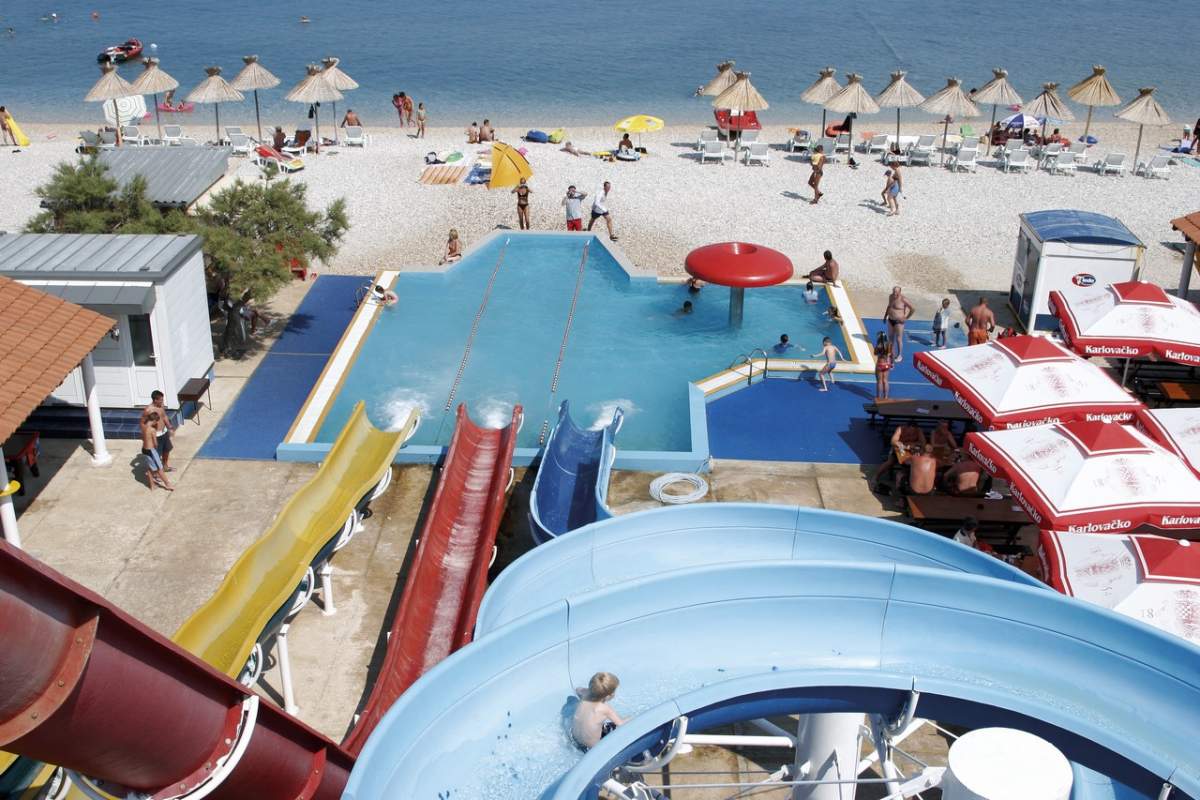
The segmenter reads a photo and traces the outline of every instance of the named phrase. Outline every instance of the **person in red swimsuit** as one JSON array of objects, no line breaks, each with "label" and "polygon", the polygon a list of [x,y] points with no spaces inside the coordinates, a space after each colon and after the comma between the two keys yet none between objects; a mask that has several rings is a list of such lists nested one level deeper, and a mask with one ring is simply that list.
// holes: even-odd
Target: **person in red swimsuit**
[{"label": "person in red swimsuit", "polygon": [[893,366],[890,343],[885,333],[881,332],[877,338],[874,349],[874,354],[876,361],[875,369],[876,387],[875,400],[887,399],[890,393],[889,380],[889,375]]}]

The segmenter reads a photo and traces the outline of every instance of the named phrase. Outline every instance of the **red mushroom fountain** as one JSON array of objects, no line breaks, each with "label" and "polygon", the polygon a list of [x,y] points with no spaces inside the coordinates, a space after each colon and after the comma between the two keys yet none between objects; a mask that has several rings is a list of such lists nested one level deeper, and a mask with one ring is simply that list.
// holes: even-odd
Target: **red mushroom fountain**
[{"label": "red mushroom fountain", "polygon": [[730,326],[737,327],[742,324],[745,288],[773,286],[789,280],[793,274],[793,266],[789,258],[778,251],[758,245],[742,242],[725,242],[705,246],[692,251],[686,256],[685,265],[686,271],[692,276],[708,283],[731,287],[729,320]]}]

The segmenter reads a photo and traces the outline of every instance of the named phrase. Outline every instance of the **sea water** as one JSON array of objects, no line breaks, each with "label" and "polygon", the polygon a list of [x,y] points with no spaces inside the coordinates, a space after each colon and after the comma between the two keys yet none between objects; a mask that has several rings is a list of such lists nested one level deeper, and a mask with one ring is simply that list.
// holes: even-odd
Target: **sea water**
[{"label": "sea water", "polygon": [[[1119,0],[1072,0],[1051,4],[1029,0],[992,3],[957,0],[899,3],[871,0],[848,4],[801,4],[784,0],[612,0],[602,3],[461,0],[402,3],[350,0],[328,3],[286,0],[143,3],[102,3],[92,0],[0,2],[0,99],[20,121],[98,121],[100,111],[82,98],[97,77],[96,53],[135,36],[181,84],[180,98],[204,78],[204,66],[219,65],[230,79],[242,66],[241,56],[253,53],[284,82],[259,95],[269,123],[294,127],[308,109],[282,100],[287,90],[303,78],[305,65],[330,55],[342,58],[342,68],[361,84],[338,108],[354,107],[368,126],[394,123],[391,95],[402,90],[428,105],[430,125],[461,125],[487,117],[501,130],[517,121],[549,129],[562,124],[607,123],[633,113],[651,113],[674,123],[694,124],[711,118],[709,99],[690,96],[714,74],[717,61],[733,58],[772,105],[763,120],[781,123],[810,118],[820,110],[800,104],[799,95],[825,65],[863,74],[868,91],[879,93],[894,68],[908,70],[910,82],[927,96],[944,86],[947,75],[960,77],[966,90],[989,80],[992,67],[1006,67],[1017,90],[1028,100],[1049,80],[1064,89],[1090,74],[1091,64],[1104,64],[1122,99],[1133,99],[1139,86],[1157,86],[1159,99],[1181,126],[1200,114],[1200,81],[1195,80],[1194,31],[1170,18],[1189,4],[1142,4]],[[240,124],[253,120],[253,102],[223,106],[221,119]],[[131,80],[142,66],[128,63],[120,73]],[[1108,119],[1113,109],[1097,109],[1098,119]],[[59,21],[41,21],[54,11]]]}]

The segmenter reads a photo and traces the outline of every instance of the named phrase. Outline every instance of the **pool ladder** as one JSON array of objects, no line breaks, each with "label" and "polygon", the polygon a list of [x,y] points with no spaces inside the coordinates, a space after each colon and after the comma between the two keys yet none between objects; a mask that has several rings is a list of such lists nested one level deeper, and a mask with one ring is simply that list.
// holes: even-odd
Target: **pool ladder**
[{"label": "pool ladder", "polygon": [[756,356],[761,355],[763,380],[766,380],[769,374],[769,357],[767,352],[762,348],[756,348],[748,354],[741,354],[737,356],[729,366],[729,370],[734,370],[743,365],[747,365],[747,386],[751,385],[753,381],[755,366],[755,360]]}]

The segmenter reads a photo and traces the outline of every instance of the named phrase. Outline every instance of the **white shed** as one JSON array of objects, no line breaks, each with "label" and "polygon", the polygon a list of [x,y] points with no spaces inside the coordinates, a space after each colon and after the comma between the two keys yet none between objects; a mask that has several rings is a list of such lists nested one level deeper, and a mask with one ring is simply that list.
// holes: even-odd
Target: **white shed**
[{"label": "white shed", "polygon": [[1020,325],[1028,332],[1057,330],[1057,320],[1050,314],[1048,300],[1050,291],[1060,291],[1069,297],[1080,288],[1134,280],[1138,278],[1145,246],[1119,219],[1095,213],[1061,209],[1021,214],[1019,233],[1009,298],[1009,303]]},{"label": "white shed", "polygon": [[[211,378],[214,359],[200,237],[189,235],[49,234],[0,234],[0,274],[118,320],[115,329],[92,352],[101,407],[128,408],[149,404],[151,391],[162,389],[167,408],[179,408],[178,392],[191,378]],[[85,396],[79,367],[50,396],[49,402],[84,406]]]}]

